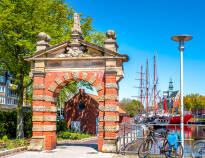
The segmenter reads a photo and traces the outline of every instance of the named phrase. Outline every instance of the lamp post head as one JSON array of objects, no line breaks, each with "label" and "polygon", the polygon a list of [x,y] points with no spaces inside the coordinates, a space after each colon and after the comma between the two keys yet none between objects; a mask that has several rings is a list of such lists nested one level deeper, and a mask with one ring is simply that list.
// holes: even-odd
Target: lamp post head
[{"label": "lamp post head", "polygon": [[188,41],[192,39],[192,36],[190,35],[177,35],[170,38],[174,41],[180,42],[179,43],[179,50],[182,51],[184,50],[184,41]]}]

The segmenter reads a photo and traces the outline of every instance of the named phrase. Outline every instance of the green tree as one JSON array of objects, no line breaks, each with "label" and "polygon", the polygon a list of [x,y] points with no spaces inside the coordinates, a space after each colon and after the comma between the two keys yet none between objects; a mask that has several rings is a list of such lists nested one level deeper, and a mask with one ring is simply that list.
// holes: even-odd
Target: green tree
[{"label": "green tree", "polygon": [[[16,87],[18,101],[17,112],[17,127],[16,138],[24,138],[23,127],[23,111],[22,106],[23,102],[24,88],[28,87],[31,83],[28,78],[28,76],[30,69],[30,63],[26,62],[24,59],[25,56],[32,55],[35,51],[35,45],[37,41],[37,36],[39,32],[45,32],[52,37],[50,44],[54,44],[58,43],[62,41],[70,40],[71,29],[73,24],[73,15],[74,11],[72,7],[65,4],[63,0],[1,0],[0,3],[0,64],[4,71],[9,71],[16,80],[15,84],[17,85]],[[86,41],[93,42],[97,43],[99,46],[103,44],[104,35],[101,33],[97,33],[95,29],[93,29],[92,22],[92,18],[87,16],[85,17],[81,15],[82,28],[83,36]]]},{"label": "green tree", "polygon": [[92,91],[93,90],[93,86],[88,82],[83,80],[79,82],[77,81],[71,81],[66,85],[62,88],[58,96],[57,101],[57,105],[60,106],[58,105],[63,105],[63,103],[72,97],[79,92],[79,89],[88,89]]},{"label": "green tree", "polygon": [[189,94],[191,95],[186,95],[184,98],[184,104],[186,109],[199,109],[205,107],[205,96],[204,96],[197,94]]},{"label": "green tree", "polygon": [[141,109],[141,102],[137,100],[132,99],[134,100],[132,100],[128,98],[123,98],[121,102],[120,100],[120,107],[127,112],[128,112],[131,117],[132,117],[138,113],[140,113]]}]

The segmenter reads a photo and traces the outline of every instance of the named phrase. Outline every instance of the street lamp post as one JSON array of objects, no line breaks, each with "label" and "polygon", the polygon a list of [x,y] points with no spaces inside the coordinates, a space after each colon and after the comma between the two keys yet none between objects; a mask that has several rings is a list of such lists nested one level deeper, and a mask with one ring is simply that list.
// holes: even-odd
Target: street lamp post
[{"label": "street lamp post", "polygon": [[181,105],[181,121],[180,126],[181,124],[181,129],[182,145],[184,149],[184,111],[183,96],[183,57],[184,45],[184,41],[188,41],[192,39],[192,36],[188,35],[176,35],[178,36],[174,36],[171,38],[174,42],[175,41],[179,42],[179,48],[181,56],[180,65],[180,97],[181,103],[180,101]]}]

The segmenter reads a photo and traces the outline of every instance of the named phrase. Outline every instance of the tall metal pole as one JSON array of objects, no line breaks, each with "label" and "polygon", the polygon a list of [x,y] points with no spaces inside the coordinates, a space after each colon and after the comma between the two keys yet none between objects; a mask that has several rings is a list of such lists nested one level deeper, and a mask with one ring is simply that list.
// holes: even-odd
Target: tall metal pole
[{"label": "tall metal pole", "polygon": [[181,124],[181,131],[182,143],[183,149],[184,147],[184,111],[183,96],[183,57],[184,45],[184,41],[187,41],[192,39],[192,36],[188,35],[179,35],[177,36],[173,36],[171,39],[175,41],[178,41],[179,42],[180,58],[180,95],[181,111],[181,121],[180,126]]},{"label": "tall metal pole", "polygon": [[184,44],[184,40],[180,40],[180,44],[179,48],[180,52],[180,58],[181,56],[180,61],[180,94],[181,110],[181,129],[182,141],[182,145],[184,149],[184,111],[183,96],[183,56]]}]

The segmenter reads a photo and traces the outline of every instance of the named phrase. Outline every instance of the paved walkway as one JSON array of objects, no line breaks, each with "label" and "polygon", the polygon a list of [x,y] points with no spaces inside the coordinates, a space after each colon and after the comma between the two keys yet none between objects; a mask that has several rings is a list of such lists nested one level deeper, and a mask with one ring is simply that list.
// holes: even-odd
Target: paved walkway
[{"label": "paved walkway", "polygon": [[46,151],[38,152],[28,151],[16,154],[17,155],[10,156],[10,158],[115,158],[119,157],[115,154],[107,153],[102,153],[97,151],[97,140],[92,140],[88,141],[80,143],[71,143],[73,144],[68,143],[62,144],[58,144],[55,150],[50,151]]}]

